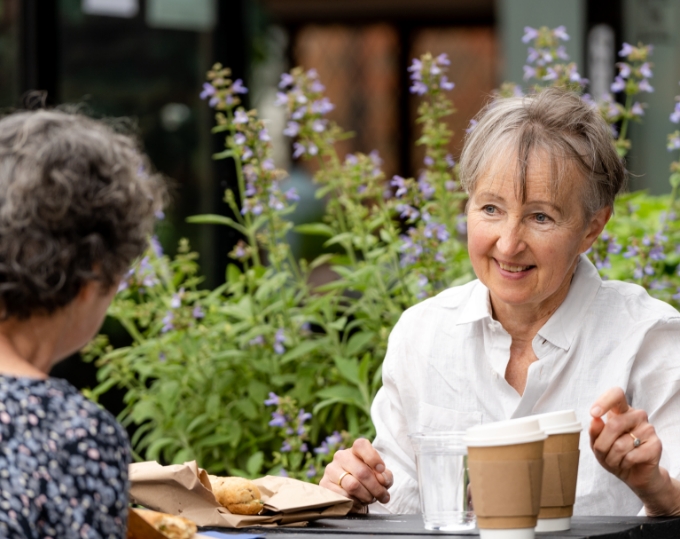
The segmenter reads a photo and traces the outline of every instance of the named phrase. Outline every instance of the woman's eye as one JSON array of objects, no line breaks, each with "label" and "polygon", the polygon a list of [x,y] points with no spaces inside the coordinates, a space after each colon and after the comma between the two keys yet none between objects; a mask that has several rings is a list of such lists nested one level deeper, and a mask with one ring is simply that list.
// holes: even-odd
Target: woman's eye
[{"label": "woman's eye", "polygon": [[496,209],[494,206],[490,205],[487,205],[483,207],[483,211],[488,214],[494,214]]},{"label": "woman's eye", "polygon": [[535,214],[535,216],[536,222],[543,223],[548,222],[550,219],[546,214],[540,213]]}]

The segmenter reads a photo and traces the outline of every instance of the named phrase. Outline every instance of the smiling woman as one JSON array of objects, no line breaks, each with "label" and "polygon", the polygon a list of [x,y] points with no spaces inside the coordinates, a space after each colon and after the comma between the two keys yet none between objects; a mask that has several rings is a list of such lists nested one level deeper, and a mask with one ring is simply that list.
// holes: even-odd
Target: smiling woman
[{"label": "smiling woman", "polygon": [[372,512],[416,513],[419,503],[415,457],[406,434],[423,430],[461,431],[475,424],[574,408],[581,423],[590,424],[590,449],[584,436],[574,514],[680,515],[680,435],[677,419],[680,409],[680,368],[677,361],[677,341],[680,330],[680,312],[650,297],[640,286],[616,281],[602,281],[585,254],[611,217],[614,198],[624,184],[625,169],[614,148],[609,128],[597,110],[573,94],[553,87],[532,96],[495,100],[479,114],[477,126],[467,138],[460,162],[460,178],[468,193],[468,248],[477,280],[448,290],[405,311],[392,333],[383,367],[383,385],[371,409],[377,435],[373,443],[359,439],[350,450],[339,451],[326,470],[321,484],[352,497],[358,510],[369,505]]}]

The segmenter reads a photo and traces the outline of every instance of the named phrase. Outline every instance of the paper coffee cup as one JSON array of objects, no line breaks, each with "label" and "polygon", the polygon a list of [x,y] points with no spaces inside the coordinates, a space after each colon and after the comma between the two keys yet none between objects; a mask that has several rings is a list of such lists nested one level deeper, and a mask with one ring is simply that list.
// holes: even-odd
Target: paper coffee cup
[{"label": "paper coffee cup", "polygon": [[542,480],[544,441],[547,436],[541,429],[538,420],[531,418],[521,418],[473,427],[467,430],[464,441],[468,447],[468,463],[472,496],[472,503],[481,537],[485,539],[533,539],[540,506]]},{"label": "paper coffee cup", "polygon": [[540,426],[548,436],[544,445],[544,462],[541,501],[541,508],[537,524],[536,531],[561,531],[569,529],[575,498],[578,470],[580,433],[582,426],[573,410],[562,411],[532,416],[539,421]]}]

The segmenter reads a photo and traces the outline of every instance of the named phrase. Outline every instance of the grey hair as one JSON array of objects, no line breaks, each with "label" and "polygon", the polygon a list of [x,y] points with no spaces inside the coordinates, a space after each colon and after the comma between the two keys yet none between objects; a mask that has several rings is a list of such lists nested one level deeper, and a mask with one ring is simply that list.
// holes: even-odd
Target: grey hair
[{"label": "grey hair", "polygon": [[488,172],[492,163],[502,155],[510,159],[515,158],[517,192],[523,202],[526,197],[526,176],[530,158],[538,152],[545,152],[550,159],[554,195],[561,188],[573,188],[574,170],[582,180],[581,194],[585,217],[589,218],[602,208],[613,207],[614,199],[626,182],[626,169],[614,146],[610,127],[595,107],[585,102],[575,93],[556,88],[548,88],[532,95],[523,97],[499,98],[488,104],[477,116],[477,124],[467,136],[461,156],[459,173],[462,185],[469,194],[474,192],[479,177]]},{"label": "grey hair", "polygon": [[70,303],[86,281],[97,280],[107,289],[116,284],[133,260],[144,251],[153,228],[155,212],[161,209],[166,197],[165,183],[159,175],[153,173],[149,162],[132,137],[116,133],[103,123],[81,115],[55,111],[40,110],[12,114],[0,120],[0,318],[26,318],[37,312],[50,313]]}]

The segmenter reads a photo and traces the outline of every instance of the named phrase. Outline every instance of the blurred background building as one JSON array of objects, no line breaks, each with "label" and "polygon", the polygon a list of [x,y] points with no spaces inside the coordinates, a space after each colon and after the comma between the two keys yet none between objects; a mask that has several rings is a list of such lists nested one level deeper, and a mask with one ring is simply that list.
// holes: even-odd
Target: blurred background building
[{"label": "blurred background building", "polygon": [[[414,121],[417,101],[408,91],[407,65],[421,52],[447,53],[451,61],[450,77],[457,85],[451,94],[457,110],[450,123],[453,130],[452,153],[458,155],[466,126],[494,89],[504,80],[521,83],[527,48],[521,40],[524,26],[566,26],[571,37],[566,49],[590,83],[594,96],[608,88],[613,78],[615,57],[623,41],[654,44],[654,93],[648,95],[645,124],[632,126],[634,149],[628,164],[636,176],[631,187],[666,191],[670,157],[664,148],[669,116],[680,78],[680,1],[669,0],[0,0],[0,107],[11,110],[28,90],[47,90],[49,105],[72,103],[95,115],[133,118],[154,164],[176,182],[174,201],[159,232],[164,246],[171,252],[180,237],[188,237],[200,254],[208,285],[215,285],[223,277],[227,254],[236,239],[225,228],[186,224],[185,218],[196,213],[224,213],[223,190],[232,180],[229,162],[213,162],[210,155],[221,148],[220,137],[211,136],[212,112],[198,97],[205,73],[216,60],[228,66],[251,89],[245,101],[270,120],[272,134],[279,132],[284,120],[273,102],[280,73],[295,65],[317,69],[336,107],[330,116],[356,136],[342,143],[341,151],[379,151],[387,174],[414,175],[423,159],[413,143],[419,135]],[[280,137],[275,139],[278,165],[291,169],[291,180],[303,194],[298,219],[312,218],[317,210],[306,170],[291,162],[289,143]]]}]

